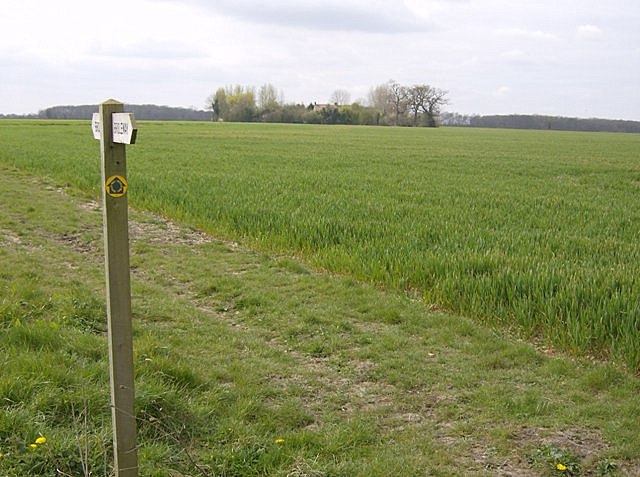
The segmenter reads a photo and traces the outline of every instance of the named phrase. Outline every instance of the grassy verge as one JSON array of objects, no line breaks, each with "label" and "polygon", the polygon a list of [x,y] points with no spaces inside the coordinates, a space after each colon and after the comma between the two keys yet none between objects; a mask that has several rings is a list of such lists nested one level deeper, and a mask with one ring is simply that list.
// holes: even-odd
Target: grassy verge
[{"label": "grassy verge", "polygon": [[[172,224],[157,216],[133,211],[131,223],[136,374],[141,476],[191,475],[370,476],[407,475],[635,475],[640,468],[639,380],[616,365],[549,355],[461,317],[433,311],[421,301],[336,276],[318,273],[290,257],[262,254]],[[0,475],[110,475],[110,421],[101,252],[101,214],[95,203],[73,190],[1,165],[3,192],[0,196],[0,360]]]}]

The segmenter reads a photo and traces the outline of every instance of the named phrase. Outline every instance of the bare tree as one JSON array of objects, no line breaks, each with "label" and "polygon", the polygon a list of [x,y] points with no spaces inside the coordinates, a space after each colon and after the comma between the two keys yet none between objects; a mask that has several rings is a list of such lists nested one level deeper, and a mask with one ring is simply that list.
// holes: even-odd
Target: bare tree
[{"label": "bare tree", "polygon": [[258,105],[261,111],[272,111],[276,109],[283,104],[283,94],[279,92],[274,85],[270,84],[264,84],[259,88],[258,93]]},{"label": "bare tree", "polygon": [[446,104],[448,101],[446,97],[447,93],[445,90],[438,89],[426,84],[414,85],[408,89],[408,98],[407,100],[408,108],[412,116],[412,122],[413,126],[417,126],[421,115],[423,116],[424,124],[429,127],[436,127],[439,114],[442,105]]},{"label": "bare tree", "polygon": [[344,89],[337,89],[332,93],[330,101],[336,105],[346,105],[350,103],[351,97],[350,93]]},{"label": "bare tree", "polygon": [[383,116],[385,116],[393,111],[393,105],[391,99],[391,95],[388,84],[383,84],[373,88],[369,91],[368,98],[368,102],[370,106],[374,108]]},{"label": "bare tree", "polygon": [[414,127],[418,125],[418,119],[421,112],[425,112],[427,107],[432,88],[429,85],[424,84],[420,85],[414,85],[408,89],[408,96],[407,100],[408,108],[412,115],[412,122]]},{"label": "bare tree", "polygon": [[390,94],[390,99],[394,114],[394,125],[398,126],[400,115],[404,115],[407,110],[408,88],[392,80],[388,81],[388,90]]},{"label": "bare tree", "polygon": [[426,115],[426,122],[428,127],[436,127],[438,122],[438,117],[441,111],[442,106],[448,103],[448,99],[446,96],[449,92],[436,88],[430,88],[430,94],[427,100],[426,106],[423,110]]}]

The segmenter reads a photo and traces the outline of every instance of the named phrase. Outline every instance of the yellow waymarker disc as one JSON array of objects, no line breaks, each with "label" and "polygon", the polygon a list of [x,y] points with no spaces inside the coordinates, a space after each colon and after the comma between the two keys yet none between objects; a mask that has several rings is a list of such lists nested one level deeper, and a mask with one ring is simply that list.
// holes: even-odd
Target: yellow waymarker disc
[{"label": "yellow waymarker disc", "polygon": [[112,197],[121,197],[125,195],[127,191],[128,187],[127,181],[123,176],[115,175],[108,178],[105,183],[105,188],[108,195]]}]

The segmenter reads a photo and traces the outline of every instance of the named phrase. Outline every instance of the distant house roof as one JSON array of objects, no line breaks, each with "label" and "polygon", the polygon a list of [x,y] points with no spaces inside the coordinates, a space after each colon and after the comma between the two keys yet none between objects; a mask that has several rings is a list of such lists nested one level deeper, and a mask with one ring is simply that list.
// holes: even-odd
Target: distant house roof
[{"label": "distant house roof", "polygon": [[313,112],[314,111],[322,111],[328,109],[337,108],[339,105],[337,103],[331,104],[332,103],[322,104],[316,103],[314,102]]}]

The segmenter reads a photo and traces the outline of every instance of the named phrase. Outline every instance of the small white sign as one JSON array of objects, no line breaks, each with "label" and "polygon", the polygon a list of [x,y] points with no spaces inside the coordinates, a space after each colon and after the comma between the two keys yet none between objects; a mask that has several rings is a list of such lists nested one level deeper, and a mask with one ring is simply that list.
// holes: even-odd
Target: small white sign
[{"label": "small white sign", "polygon": [[112,120],[113,142],[125,144],[135,144],[137,133],[137,127],[133,113],[112,113]]},{"label": "small white sign", "polygon": [[[112,113],[112,139],[113,143],[131,144],[135,143],[137,135],[137,125],[133,113]],[[99,113],[93,113],[92,120],[92,132],[94,138],[100,140],[102,132],[101,118]]]},{"label": "small white sign", "polygon": [[93,137],[96,139],[100,140],[101,138],[101,127],[100,114],[98,113],[93,113],[92,120],[92,127]]}]

